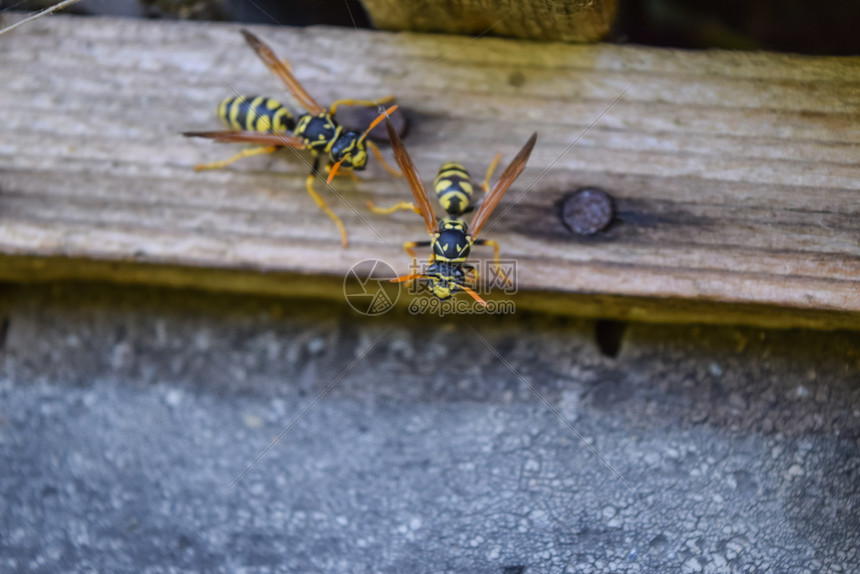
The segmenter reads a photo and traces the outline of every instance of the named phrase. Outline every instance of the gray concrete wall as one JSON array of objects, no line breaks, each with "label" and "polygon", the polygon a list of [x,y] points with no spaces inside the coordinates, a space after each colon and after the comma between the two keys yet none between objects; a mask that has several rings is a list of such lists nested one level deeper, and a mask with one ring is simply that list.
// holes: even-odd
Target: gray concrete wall
[{"label": "gray concrete wall", "polygon": [[601,354],[591,322],[532,315],[437,318],[390,314],[370,320],[332,303],[219,296],[196,293],[70,284],[53,286],[5,286],[0,291],[0,571],[21,572],[629,572],[856,572],[860,505],[860,358],[857,333],[785,332],[710,327],[627,325],[617,357]]}]

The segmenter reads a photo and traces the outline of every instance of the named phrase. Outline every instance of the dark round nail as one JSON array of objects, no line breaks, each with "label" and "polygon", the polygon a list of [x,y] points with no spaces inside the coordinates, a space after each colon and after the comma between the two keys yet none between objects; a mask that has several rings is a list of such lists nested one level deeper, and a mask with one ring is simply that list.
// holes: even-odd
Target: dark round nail
[{"label": "dark round nail", "polygon": [[[363,132],[381,112],[376,106],[348,106],[344,105],[338,108],[335,119],[348,131]],[[402,137],[406,129],[406,119],[400,108],[391,113],[389,119],[398,135]],[[387,143],[388,137],[385,123],[381,122],[368,134],[370,139]],[[391,107],[394,103],[385,103],[385,108]]]},{"label": "dark round nail", "polygon": [[614,214],[614,207],[611,197],[602,190],[595,188],[586,188],[578,191],[569,196],[564,202],[562,207],[561,216],[565,226],[573,232],[582,235],[590,235],[605,229],[612,221]]}]

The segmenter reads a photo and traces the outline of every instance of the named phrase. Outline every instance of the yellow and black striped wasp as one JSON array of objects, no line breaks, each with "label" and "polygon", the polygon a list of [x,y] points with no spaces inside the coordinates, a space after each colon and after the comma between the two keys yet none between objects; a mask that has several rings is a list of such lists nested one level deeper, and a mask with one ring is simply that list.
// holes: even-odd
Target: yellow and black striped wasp
[{"label": "yellow and black striped wasp", "polygon": [[[345,130],[335,121],[334,116],[339,105],[374,106],[390,102],[394,97],[388,96],[379,101],[344,99],[336,101],[327,109],[316,102],[293,76],[288,63],[278,59],[273,50],[256,36],[246,30],[241,30],[245,40],[272,73],[282,80],[289,91],[307,112],[294,119],[287,108],[274,99],[261,96],[238,96],[227,98],[218,105],[217,116],[232,129],[223,131],[183,132],[185,136],[209,138],[221,143],[251,143],[260,146],[245,150],[223,161],[194,166],[197,170],[222,168],[244,157],[272,153],[282,147],[309,150],[315,159],[306,181],[306,189],[315,202],[338,227],[344,248],[348,245],[347,234],[342,222],[313,187],[321,155],[329,155],[327,184],[332,180],[339,170],[364,170],[368,160],[367,148],[371,149],[382,166],[393,175],[401,175],[385,161],[376,145],[367,139],[368,134],[387,114],[380,114],[363,133]],[[387,108],[387,113],[391,113],[397,106]]]},{"label": "yellow and black striped wasp", "polygon": [[[395,158],[413,193],[415,204],[399,204],[390,210],[407,207],[423,216],[431,240],[405,243],[404,248],[414,261],[416,247],[431,247],[431,253],[426,273],[415,273],[392,279],[393,283],[420,279],[427,280],[429,289],[439,299],[448,299],[458,291],[464,291],[483,305],[487,304],[467,283],[467,274],[475,276],[476,272],[473,266],[465,263],[474,245],[494,247],[494,262],[499,267],[499,245],[495,241],[478,239],[478,235],[504,194],[524,169],[536,141],[537,133],[533,134],[507,167],[497,182],[486,194],[469,226],[459,216],[471,210],[471,194],[464,193],[455,200],[456,194],[445,194],[449,200],[442,204],[449,216],[441,219],[436,218],[420,176],[402,142],[390,123],[386,122],[387,128],[393,147]],[[457,164],[455,170],[440,170],[440,175],[467,177],[468,173]],[[450,190],[451,185],[438,183],[445,178],[437,175],[436,192]],[[463,179],[454,191],[462,192],[466,189],[471,189],[471,181]],[[488,172],[487,180],[497,162],[497,158]],[[486,191],[489,186],[486,181],[483,186]]]}]

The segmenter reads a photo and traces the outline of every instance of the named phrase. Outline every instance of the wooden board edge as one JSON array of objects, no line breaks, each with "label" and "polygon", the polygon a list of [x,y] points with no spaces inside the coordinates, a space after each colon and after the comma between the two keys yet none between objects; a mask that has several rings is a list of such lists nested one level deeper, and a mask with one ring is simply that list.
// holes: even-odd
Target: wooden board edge
[{"label": "wooden board edge", "polygon": [[[343,277],[259,271],[251,269],[226,269],[59,257],[40,257],[0,254],[0,281],[19,284],[57,282],[103,282],[118,285],[143,285],[167,288],[290,298],[324,299],[346,304]],[[684,324],[741,325],[773,329],[860,330],[860,313],[780,307],[752,304],[734,304],[676,299],[631,297],[601,294],[586,294],[525,292],[509,295],[499,292],[497,296],[486,297],[491,303],[489,310],[476,309],[473,305],[466,305],[464,313],[480,313],[491,312],[507,315],[523,311],[584,318],[651,323]],[[399,311],[439,315],[440,308],[418,310],[412,303],[415,297],[404,293],[395,304]]]}]

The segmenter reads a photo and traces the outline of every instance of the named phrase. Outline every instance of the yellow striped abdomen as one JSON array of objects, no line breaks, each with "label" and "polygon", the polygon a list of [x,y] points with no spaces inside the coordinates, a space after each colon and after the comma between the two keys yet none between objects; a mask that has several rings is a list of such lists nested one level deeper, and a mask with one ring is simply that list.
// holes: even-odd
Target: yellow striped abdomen
[{"label": "yellow striped abdomen", "polygon": [[236,96],[222,100],[217,109],[217,116],[233,130],[242,131],[252,131],[264,133],[287,133],[294,127],[294,121],[288,109],[276,100],[262,96]]},{"label": "yellow striped abdomen", "polygon": [[468,209],[471,203],[473,194],[473,186],[471,178],[467,170],[459,163],[449,162],[442,165],[434,181],[434,189],[440,204],[447,213],[453,216],[461,215]]}]

